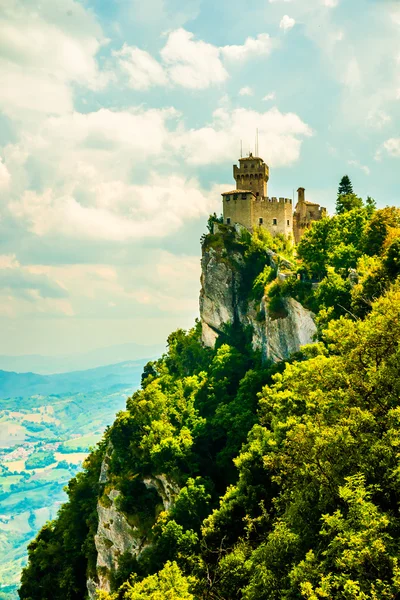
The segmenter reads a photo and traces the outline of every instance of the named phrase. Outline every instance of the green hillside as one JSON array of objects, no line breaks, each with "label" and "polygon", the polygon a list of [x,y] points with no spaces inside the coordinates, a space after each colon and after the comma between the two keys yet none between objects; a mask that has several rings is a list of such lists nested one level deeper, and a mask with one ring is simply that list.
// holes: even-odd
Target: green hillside
[{"label": "green hillside", "polygon": [[[179,330],[168,337],[168,353],[145,367],[141,389],[133,394],[86,462],[84,470],[68,483],[68,499],[52,522],[45,525],[29,548],[29,563],[23,572],[20,597],[25,600],[81,600],[87,597],[87,580],[107,583],[112,592],[103,589],[96,597],[105,600],[171,599],[316,600],[326,598],[368,600],[394,599],[400,596],[399,431],[400,253],[400,209],[376,210],[370,198],[365,204],[353,194],[338,197],[338,215],[313,223],[292,256],[284,239],[272,238],[263,231],[239,235],[225,225],[203,239],[203,247],[211,248],[215,260],[240,270],[246,286],[236,291],[245,305],[264,296],[271,320],[284,319],[285,297],[295,298],[316,313],[319,341],[281,363],[262,362],[260,353],[251,350],[251,332],[232,323],[211,350],[201,343],[201,323],[188,332]],[[103,513],[112,507],[132,529],[125,528],[141,549],[118,556],[118,567],[99,565],[94,537],[99,527],[98,501]],[[270,250],[292,261],[292,270],[283,276],[271,267]],[[174,502],[168,504],[154,483],[158,478],[170,483],[175,492]],[[114,543],[104,538],[104,557]],[[98,482],[102,462],[108,473]]]},{"label": "green hillside", "polygon": [[[139,386],[143,360],[56,376],[46,376],[0,372],[0,389],[3,396],[0,407],[0,598],[15,599],[21,568],[26,563],[27,545],[39,529],[49,520],[55,517],[59,508],[66,498],[64,487],[80,468],[90,448],[94,446],[103,434],[105,428],[114,420],[116,412],[123,407],[127,395]],[[50,396],[39,393],[44,387],[60,393]],[[6,393],[14,393],[17,397],[5,398]],[[66,388],[72,389],[71,393],[65,393]],[[25,396],[28,391],[36,395]]]}]

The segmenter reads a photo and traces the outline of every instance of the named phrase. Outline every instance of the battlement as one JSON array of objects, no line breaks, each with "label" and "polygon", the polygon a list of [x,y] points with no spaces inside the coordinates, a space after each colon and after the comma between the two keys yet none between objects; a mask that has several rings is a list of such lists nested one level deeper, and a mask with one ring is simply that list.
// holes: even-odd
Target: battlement
[{"label": "battlement", "polygon": [[275,197],[265,197],[263,198],[256,198],[256,201],[263,201],[271,203],[289,204],[292,205],[292,199],[288,198],[280,197],[279,198]]},{"label": "battlement", "polygon": [[240,157],[238,166],[233,164],[233,175],[236,182],[236,189],[222,193],[223,203],[223,222],[228,225],[241,224],[250,231],[258,227],[266,229],[273,235],[282,234],[290,237],[294,236],[297,243],[306,228],[315,220],[319,220],[325,216],[326,210],[318,205],[305,200],[305,191],[303,187],[298,188],[298,200],[295,213],[293,215],[293,199],[283,197],[271,197],[267,195],[267,185],[269,178],[269,168],[262,158],[251,154],[247,157]]}]

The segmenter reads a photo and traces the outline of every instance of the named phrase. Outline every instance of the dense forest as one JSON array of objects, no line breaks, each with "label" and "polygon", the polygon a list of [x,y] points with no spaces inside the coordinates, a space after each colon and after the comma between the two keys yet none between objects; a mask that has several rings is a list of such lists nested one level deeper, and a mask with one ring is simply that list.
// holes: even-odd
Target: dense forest
[{"label": "dense forest", "polygon": [[[81,600],[87,596],[87,577],[96,578],[97,502],[107,502],[107,487],[119,488],[118,508],[150,541],[139,555],[127,553],[120,557],[118,569],[109,574],[112,592],[98,592],[98,600],[223,600],[235,599],[252,600],[339,599],[380,600],[400,597],[400,380],[399,376],[400,306],[400,209],[392,207],[377,210],[371,197],[364,201],[353,192],[350,180],[345,176],[340,183],[335,215],[314,223],[294,250],[284,239],[259,231],[243,237],[239,245],[248,284],[243,293],[256,299],[266,295],[272,312],[279,318],[279,304],[285,296],[293,297],[316,314],[318,341],[285,361],[267,364],[251,346],[248,331],[232,326],[212,349],[202,346],[200,322],[189,331],[178,330],[169,336],[167,354],[145,366],[141,389],[134,393],[85,463],[85,468],[68,485],[69,501],[63,505],[56,520],[46,524],[29,547],[29,565],[24,569],[19,594],[23,600]],[[144,478],[160,473],[175,482],[179,491],[170,509],[165,511],[156,490],[143,484]],[[229,256],[230,230],[222,225],[219,234],[212,234],[213,216],[202,245],[222,245]],[[267,251],[271,249],[292,265],[290,274],[283,278],[269,265]],[[98,483],[101,465],[107,453],[108,482]]]}]

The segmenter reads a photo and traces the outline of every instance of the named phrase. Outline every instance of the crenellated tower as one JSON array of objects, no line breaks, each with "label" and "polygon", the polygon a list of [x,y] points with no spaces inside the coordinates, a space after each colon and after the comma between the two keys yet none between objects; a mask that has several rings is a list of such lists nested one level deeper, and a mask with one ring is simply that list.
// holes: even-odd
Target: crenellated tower
[{"label": "crenellated tower", "polygon": [[269,179],[269,168],[262,158],[254,156],[250,153],[248,157],[239,158],[239,166],[233,165],[233,174],[236,184],[236,189],[222,193],[223,203],[223,222],[228,225],[239,223],[251,231],[257,226],[267,230],[273,235],[282,234],[291,238],[297,243],[306,229],[310,226],[313,221],[319,220],[326,215],[326,209],[318,205],[305,200],[305,191],[303,187],[298,188],[298,202],[293,216],[293,203],[291,198],[277,197],[267,197],[267,186]]},{"label": "crenellated tower", "polygon": [[253,192],[256,197],[267,197],[267,185],[269,178],[269,168],[261,157],[255,157],[251,154],[247,157],[239,159],[239,167],[236,165],[233,166],[233,175],[236,182],[236,190],[248,190]]}]

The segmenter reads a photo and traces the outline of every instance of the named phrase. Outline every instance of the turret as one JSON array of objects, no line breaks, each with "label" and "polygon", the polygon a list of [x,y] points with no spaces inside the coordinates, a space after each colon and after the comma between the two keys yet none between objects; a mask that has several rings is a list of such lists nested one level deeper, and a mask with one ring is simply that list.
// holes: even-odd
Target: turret
[{"label": "turret", "polygon": [[305,188],[301,187],[299,187],[297,191],[298,193],[298,202],[300,203],[304,203],[305,201]]},{"label": "turret", "polygon": [[260,157],[255,157],[251,154],[247,157],[239,159],[239,168],[235,164],[233,167],[233,175],[236,182],[236,190],[251,190],[256,197],[262,198],[267,196],[267,183],[269,179],[269,168]]}]

